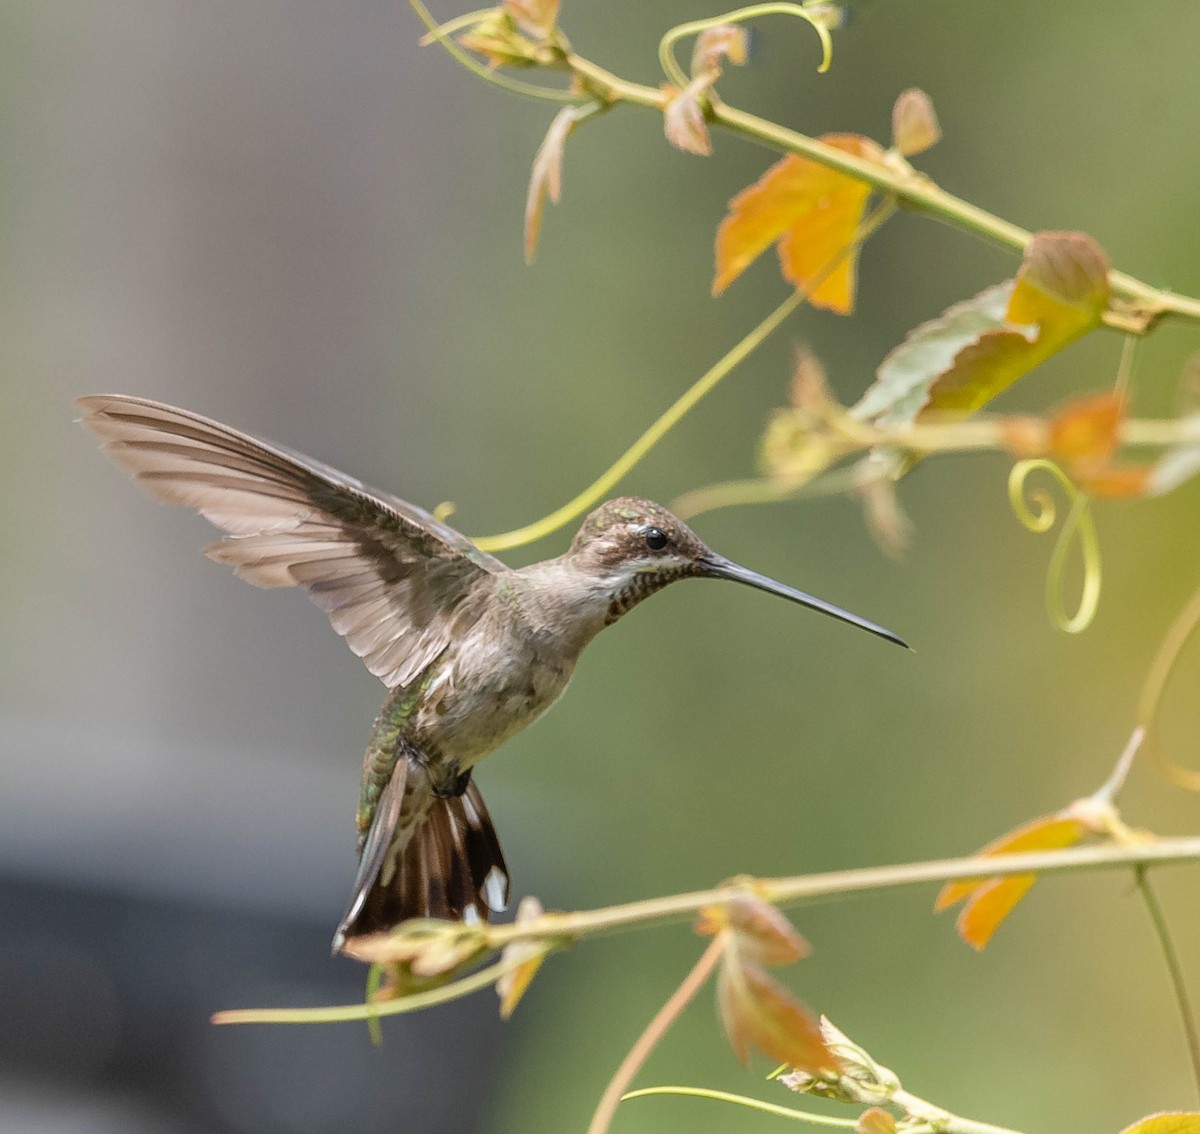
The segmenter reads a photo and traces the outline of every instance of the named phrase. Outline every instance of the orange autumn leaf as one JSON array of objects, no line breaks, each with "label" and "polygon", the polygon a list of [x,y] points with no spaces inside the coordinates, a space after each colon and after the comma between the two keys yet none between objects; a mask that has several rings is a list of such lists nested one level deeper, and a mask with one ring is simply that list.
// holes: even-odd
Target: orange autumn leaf
[{"label": "orange autumn leaf", "polygon": [[1048,425],[1043,419],[1032,415],[1020,414],[1006,416],[998,419],[997,423],[1003,444],[1009,453],[1018,459],[1027,459],[1041,457],[1047,454],[1050,447]]},{"label": "orange autumn leaf", "polygon": [[1153,466],[1145,464],[1112,464],[1125,416],[1125,400],[1122,395],[1110,392],[1079,399],[1066,405],[1048,423],[1049,446],[1051,455],[1067,468],[1084,492],[1093,497],[1108,499],[1128,499],[1142,497],[1150,491]]},{"label": "orange autumn leaf", "polygon": [[817,1019],[785,989],[756,964],[738,956],[736,948],[726,951],[718,981],[718,1009],[728,1040],[740,1062],[747,1064],[751,1048],[757,1048],[776,1063],[783,1063],[815,1076],[837,1071],[836,1061],[823,1039]]},{"label": "orange autumn leaf", "polygon": [[978,886],[956,919],[956,929],[961,939],[977,950],[983,949],[1004,920],[1036,882],[1036,874],[1027,874],[993,879]]},{"label": "orange autumn leaf", "polygon": [[[935,913],[961,902],[967,902],[957,919],[956,927],[960,937],[977,950],[985,946],[1003,921],[1038,879],[1035,873],[962,880],[945,885],[935,900]],[[1068,811],[1042,817],[1017,828],[989,844],[977,853],[981,856],[996,856],[1069,847],[1080,841],[1090,830],[1083,817]]]},{"label": "orange autumn leaf", "polygon": [[[766,249],[777,242],[783,276],[796,287],[804,287],[841,255],[842,259],[809,297],[809,303],[844,315],[854,308],[857,252],[842,253],[853,243],[871,188],[868,184],[798,155],[788,155],[767,170],[760,179],[731,200],[728,214],[719,226],[716,239],[716,269],[712,292],[718,296]],[[821,141],[856,157],[882,162],[883,149],[869,138],[854,134],[823,135]]]},{"label": "orange autumn leaf", "polygon": [[1000,428],[1006,448],[1017,458],[1050,457],[1064,467],[1083,492],[1093,497],[1107,499],[1129,499],[1155,494],[1155,474],[1160,466],[1144,464],[1113,464],[1125,415],[1125,400],[1119,393],[1107,392],[1077,399],[1063,406],[1047,420],[1025,416],[1014,416],[1001,419]]},{"label": "orange autumn leaf", "polygon": [[1075,477],[1081,489],[1094,498],[1113,500],[1134,499],[1154,494],[1154,481],[1155,465],[1119,465]]},{"label": "orange autumn leaf", "polygon": [[769,903],[747,892],[723,904],[701,908],[696,925],[697,933],[715,936],[722,946],[721,965],[717,983],[718,1013],[732,1049],[741,1063],[747,1063],[751,1049],[756,1048],[778,1063],[784,1063],[815,1076],[836,1070],[836,1061],[826,1045],[817,1019],[761,966],[790,964],[807,955],[810,947],[782,912]]},{"label": "orange autumn leaf", "polygon": [[812,947],[779,909],[765,901],[754,899],[739,899],[729,904],[730,924],[739,935],[744,949],[760,962],[774,966],[791,964],[808,956]]},{"label": "orange autumn leaf", "polygon": [[895,1119],[889,1112],[877,1107],[871,1107],[860,1115],[855,1127],[855,1134],[897,1134],[897,1127]]},{"label": "orange autumn leaf", "polygon": [[[1084,829],[1079,819],[1056,813],[1038,818],[1020,826],[994,840],[977,852],[978,858],[1064,848],[1072,845],[1082,837]],[[940,912],[969,897],[987,878],[958,880],[947,884],[940,890],[935,903],[935,912]]]},{"label": "orange autumn leaf", "polygon": [[1048,441],[1051,455],[1062,464],[1069,466],[1084,462],[1093,464],[1097,467],[1107,465],[1116,450],[1119,430],[1124,418],[1125,400],[1120,394],[1107,392],[1074,400],[1061,408],[1048,422]]},{"label": "orange autumn leaf", "polygon": [[[517,940],[505,946],[502,952],[502,961],[516,961],[516,967],[505,972],[496,982],[496,990],[500,1000],[500,1015],[504,1020],[510,1017],[544,961],[547,953],[545,946],[540,942]],[[535,897],[527,896],[520,901],[515,920],[517,924],[537,919],[545,913],[542,905]]]}]

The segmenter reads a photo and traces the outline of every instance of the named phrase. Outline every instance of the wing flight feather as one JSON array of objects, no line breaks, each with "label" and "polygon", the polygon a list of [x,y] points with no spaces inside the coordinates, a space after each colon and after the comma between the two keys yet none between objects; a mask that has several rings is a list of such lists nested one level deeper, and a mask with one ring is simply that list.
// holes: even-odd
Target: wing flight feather
[{"label": "wing flight feather", "polygon": [[410,682],[447,646],[454,610],[483,576],[507,571],[504,565],[425,511],[310,458],[169,405],[119,394],[79,398],[83,424],[104,441],[104,449],[158,499],[193,507],[228,535],[204,550],[213,559],[231,565],[238,576],[259,587],[303,586],[371,671],[392,689]]}]

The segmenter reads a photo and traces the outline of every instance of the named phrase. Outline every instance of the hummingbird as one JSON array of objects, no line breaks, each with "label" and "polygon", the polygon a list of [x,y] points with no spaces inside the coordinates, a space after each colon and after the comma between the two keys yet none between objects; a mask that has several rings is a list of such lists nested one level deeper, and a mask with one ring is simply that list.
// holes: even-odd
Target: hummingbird
[{"label": "hummingbird", "polygon": [[484,919],[506,907],[510,875],[489,814],[472,776],[475,765],[548,709],[565,690],[581,652],[597,633],[664,586],[685,578],[725,579],[754,587],[842,620],[898,645],[907,643],[884,627],[747,569],[714,552],[682,521],[656,503],[630,496],[607,501],[587,516],[565,554],[513,570],[430,513],[308,457],[180,408],[123,394],[78,398],[82,424],[103,441],[103,449],[159,500],[192,506],[226,535],[204,551],[259,588],[302,587],[388,692],[366,749],[356,818],[359,862],[349,904],[334,937],[333,948],[354,956],[355,943],[413,918]]}]

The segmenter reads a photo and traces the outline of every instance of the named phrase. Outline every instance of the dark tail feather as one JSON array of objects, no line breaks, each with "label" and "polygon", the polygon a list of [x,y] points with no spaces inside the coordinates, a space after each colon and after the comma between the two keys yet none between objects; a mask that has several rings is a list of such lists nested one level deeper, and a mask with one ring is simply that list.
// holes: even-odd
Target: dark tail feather
[{"label": "dark tail feather", "polygon": [[486,921],[492,911],[501,912],[507,904],[509,881],[505,860],[484,801],[472,780],[462,796],[445,799],[435,798],[400,854],[398,867],[385,884],[379,881],[384,853],[371,854],[375,843],[386,840],[368,837],[355,895],[334,939],[334,950],[344,950],[347,940],[390,930],[409,918],[435,918],[461,920],[471,912]]},{"label": "dark tail feather", "polygon": [[465,794],[452,801],[459,806],[455,828],[462,832],[461,838],[476,893],[483,897],[484,909],[499,912],[507,907],[509,892],[509,877],[503,853],[485,804],[475,784],[472,780]]}]

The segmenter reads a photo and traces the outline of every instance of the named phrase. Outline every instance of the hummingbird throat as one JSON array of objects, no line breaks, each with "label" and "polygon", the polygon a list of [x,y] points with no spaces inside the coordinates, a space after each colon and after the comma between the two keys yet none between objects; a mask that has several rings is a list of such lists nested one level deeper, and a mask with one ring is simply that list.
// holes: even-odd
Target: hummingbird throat
[{"label": "hummingbird throat", "polygon": [[693,574],[685,565],[667,568],[639,570],[614,594],[609,604],[604,624],[608,627],[643,600],[673,582]]}]

